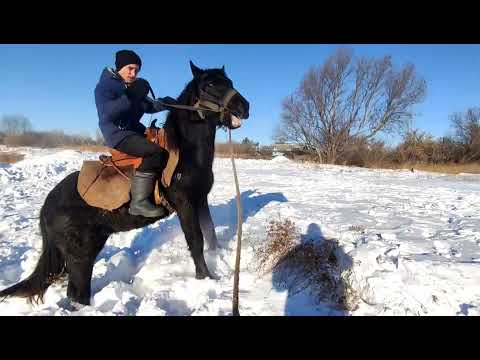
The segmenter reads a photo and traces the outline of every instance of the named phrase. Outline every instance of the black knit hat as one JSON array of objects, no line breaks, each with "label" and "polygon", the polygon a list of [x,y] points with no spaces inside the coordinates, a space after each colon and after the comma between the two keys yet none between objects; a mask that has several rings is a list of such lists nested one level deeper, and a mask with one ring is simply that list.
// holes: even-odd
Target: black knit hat
[{"label": "black knit hat", "polygon": [[140,57],[134,52],[130,50],[121,50],[116,53],[116,58],[115,63],[116,67],[116,71],[118,71],[124,67],[125,66],[131,64],[137,64],[141,69],[142,63]]}]

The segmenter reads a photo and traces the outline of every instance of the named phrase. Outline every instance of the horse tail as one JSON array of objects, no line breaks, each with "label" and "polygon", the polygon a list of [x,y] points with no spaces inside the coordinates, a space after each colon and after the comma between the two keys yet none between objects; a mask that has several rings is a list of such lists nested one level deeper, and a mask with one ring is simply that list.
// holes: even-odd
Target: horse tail
[{"label": "horse tail", "polygon": [[48,232],[45,224],[42,207],[40,214],[40,226],[42,238],[42,253],[32,274],[24,280],[10,287],[0,291],[0,298],[3,298],[2,301],[6,298],[12,296],[28,298],[29,302],[35,301],[37,305],[40,300],[43,304],[43,296],[48,287],[58,279],[62,275],[65,270],[65,261],[63,256],[54,243],[52,237]]}]

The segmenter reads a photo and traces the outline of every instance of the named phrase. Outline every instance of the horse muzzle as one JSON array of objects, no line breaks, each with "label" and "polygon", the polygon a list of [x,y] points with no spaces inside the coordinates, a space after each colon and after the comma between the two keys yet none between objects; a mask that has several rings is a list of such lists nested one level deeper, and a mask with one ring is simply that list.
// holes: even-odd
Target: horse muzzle
[{"label": "horse muzzle", "polygon": [[242,124],[242,120],[245,120],[249,118],[249,104],[247,100],[241,95],[238,92],[232,99],[231,103],[230,120],[230,128],[235,129],[239,128]]},{"label": "horse muzzle", "polygon": [[242,123],[242,119],[233,114],[230,114],[230,126],[228,126],[232,129],[236,129],[240,127],[241,127]]},{"label": "horse muzzle", "polygon": [[249,118],[249,103],[242,95],[237,92],[233,98],[232,99],[231,103],[232,113],[237,117],[244,120]]}]

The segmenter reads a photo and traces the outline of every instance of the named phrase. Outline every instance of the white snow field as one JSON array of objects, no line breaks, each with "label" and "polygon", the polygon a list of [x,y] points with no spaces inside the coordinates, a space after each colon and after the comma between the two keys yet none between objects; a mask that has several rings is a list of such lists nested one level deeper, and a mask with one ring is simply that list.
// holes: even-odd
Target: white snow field
[{"label": "white snow field", "polygon": [[[240,282],[240,313],[245,316],[322,315],[480,315],[480,175],[448,175],[419,172],[365,169],[339,166],[299,164],[282,157],[272,160],[236,160],[243,205],[243,243]],[[230,159],[216,158],[214,164],[215,184],[209,196],[209,202],[219,241],[217,253],[205,253],[208,267],[219,276],[219,280],[195,280],[194,266],[176,214],[145,228],[112,235],[96,261],[92,282],[92,304],[77,310],[72,308],[66,298],[66,283],[53,284],[46,292],[44,305],[31,305],[25,299],[9,298],[0,304],[0,315],[206,315],[210,316],[231,315],[231,306],[236,240],[236,214],[235,191]],[[49,191],[69,173],[79,170],[84,159],[97,159],[99,154],[65,150],[22,148],[25,159],[15,164],[0,164],[0,290],[26,278],[33,270],[39,255],[41,244],[38,221],[39,211]],[[326,303],[317,303],[307,289],[294,295],[274,281],[271,274],[260,277],[255,269],[254,247],[265,241],[268,220],[288,218],[296,223],[304,238],[336,238],[341,249],[337,256],[344,270],[342,276],[358,297],[358,306],[353,311],[343,311]]]}]

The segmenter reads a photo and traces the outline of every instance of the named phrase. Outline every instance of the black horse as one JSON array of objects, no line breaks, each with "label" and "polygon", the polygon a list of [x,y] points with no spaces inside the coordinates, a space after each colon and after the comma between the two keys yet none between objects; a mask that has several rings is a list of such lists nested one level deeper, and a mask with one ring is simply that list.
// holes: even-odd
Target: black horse
[{"label": "black horse", "polygon": [[[216,249],[217,241],[207,201],[207,195],[211,190],[214,180],[212,169],[214,154],[215,135],[218,127],[239,128],[242,119],[249,118],[249,103],[233,87],[233,83],[227,76],[223,68],[202,70],[190,62],[193,78],[187,85],[177,100],[179,104],[193,106],[203,102],[221,107],[227,105],[224,112],[196,111],[182,109],[169,111],[164,128],[170,140],[180,151],[180,159],[170,186],[163,191],[168,201],[177,212],[195,266],[197,279],[214,278],[207,268],[203,252],[205,238],[210,249]],[[42,253],[34,271],[28,278],[0,292],[0,297],[13,296],[25,297],[35,301],[42,300],[48,286],[65,274],[68,274],[67,296],[73,301],[85,305],[90,305],[91,289],[91,277],[96,258],[111,234],[142,227],[162,219],[129,215],[128,210],[129,203],[112,212],[89,206],[80,196],[77,191],[78,171],[64,178],[48,195],[40,211],[40,226],[43,242]]]}]

